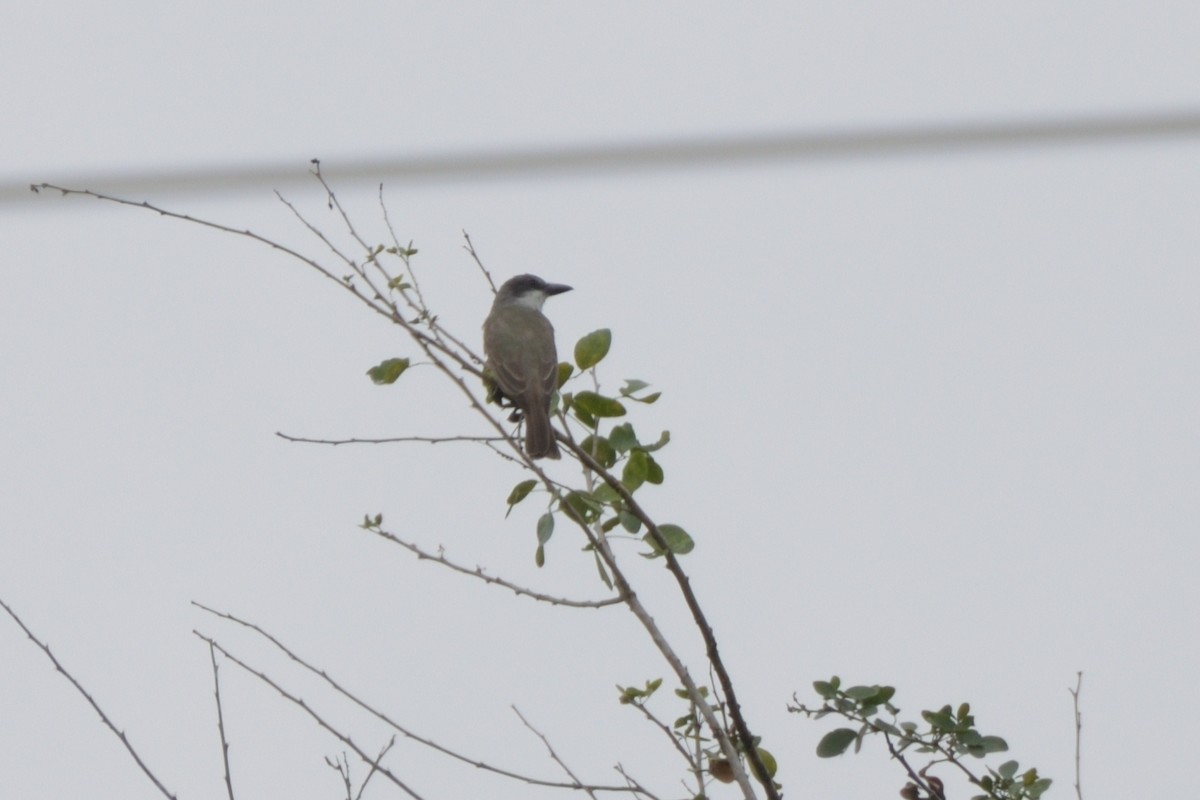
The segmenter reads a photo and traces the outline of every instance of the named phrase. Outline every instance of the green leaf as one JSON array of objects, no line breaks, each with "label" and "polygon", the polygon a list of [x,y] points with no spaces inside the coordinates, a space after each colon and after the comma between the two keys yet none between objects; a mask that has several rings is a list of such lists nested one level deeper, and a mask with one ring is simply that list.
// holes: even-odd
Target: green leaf
[{"label": "green leaf", "polygon": [[826,758],[840,756],[855,740],[858,734],[855,730],[847,728],[841,728],[828,732],[819,742],[816,751],[817,757]]},{"label": "green leaf", "polygon": [[[654,458],[647,454],[647,468],[646,481],[655,485],[659,485],[663,483],[664,475],[662,468]],[[645,452],[644,450],[639,452]]]},{"label": "green leaf", "polygon": [[611,345],[612,335],[610,329],[599,329],[588,334],[580,339],[575,345],[574,352],[575,361],[580,370],[586,370],[598,364],[607,354]]},{"label": "green leaf", "polygon": [[660,449],[670,442],[670,435],[669,431],[663,431],[658,441],[650,445],[640,445],[648,452],[654,452]]},{"label": "green leaf", "polygon": [[813,686],[818,695],[825,699],[830,699],[836,695],[836,688],[832,683],[824,681],[814,681]]},{"label": "green leaf", "polygon": [[536,530],[539,546],[544,544],[549,541],[553,533],[554,527],[554,518],[552,514],[548,512],[540,517],[537,524]]},{"label": "green leaf", "polygon": [[766,770],[769,777],[773,778],[777,771],[777,761],[771,753],[762,747],[756,747],[757,753]]},{"label": "green leaf", "polygon": [[622,472],[622,482],[629,491],[633,492],[645,482],[649,468],[649,456],[644,450],[634,449],[630,454]]},{"label": "green leaf", "polygon": [[612,504],[621,500],[621,496],[610,486],[606,483],[602,483],[593,491],[592,496],[599,502],[603,504]]},{"label": "green leaf", "polygon": [[635,379],[626,379],[626,384],[620,391],[621,395],[627,397],[645,388],[651,385],[647,382]]},{"label": "green leaf", "polygon": [[635,515],[623,509],[618,512],[618,517],[623,528],[630,533],[636,533],[640,530],[642,523]]},{"label": "green leaf", "polygon": [[527,497],[537,484],[537,480],[531,479],[518,483],[511,491],[507,499],[510,513],[513,507]]},{"label": "green leaf", "polygon": [[875,697],[879,690],[879,686],[855,686],[845,690],[844,694],[852,699],[860,701],[868,700]]},{"label": "green leaf", "polygon": [[604,396],[594,392],[585,390],[575,394],[573,404],[576,410],[582,410],[591,416],[603,418],[624,416],[626,411],[623,405],[615,399]]},{"label": "green leaf", "polygon": [[982,737],[981,746],[984,752],[989,754],[991,753],[1004,752],[1008,750],[1008,746],[1006,740],[998,736],[991,735]]},{"label": "green leaf", "polygon": [[391,358],[383,361],[378,365],[369,369],[366,373],[376,385],[393,384],[410,365],[410,360],[406,358]]},{"label": "green leaf", "polygon": [[[684,555],[694,550],[694,541],[681,526],[670,524],[658,525],[659,532],[665,540],[670,551],[676,555]],[[643,536],[643,541],[649,545],[653,552],[648,557],[657,557],[663,555],[662,551],[649,532]]]},{"label": "green leaf", "polygon": [[556,388],[560,389],[566,382],[570,378],[573,371],[573,366],[568,362],[560,362],[558,366],[558,371],[556,383]]},{"label": "green leaf", "polygon": [[543,545],[539,544],[535,552],[535,565],[540,568],[544,566],[545,562],[545,554]]},{"label": "green leaf", "polygon": [[1011,780],[1015,775],[1019,767],[1019,762],[1015,760],[1010,760],[997,767],[996,772],[1002,778]]},{"label": "green leaf", "polygon": [[602,507],[593,497],[585,493],[577,491],[572,491],[566,495],[560,507],[572,519],[588,524],[593,523],[600,515]]},{"label": "green leaf", "polygon": [[631,423],[624,423],[614,427],[609,434],[608,440],[612,447],[619,453],[624,453],[639,445],[634,429]]},{"label": "green leaf", "polygon": [[607,469],[612,467],[615,463],[617,454],[610,442],[603,436],[589,436],[581,442],[581,448],[593,456],[597,462]]}]

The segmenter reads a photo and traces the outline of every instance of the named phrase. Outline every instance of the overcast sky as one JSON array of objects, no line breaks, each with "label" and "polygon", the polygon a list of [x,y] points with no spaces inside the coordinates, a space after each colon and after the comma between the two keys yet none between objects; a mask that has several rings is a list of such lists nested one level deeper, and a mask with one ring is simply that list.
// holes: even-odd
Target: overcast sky
[{"label": "overcast sky", "polygon": [[[688,528],[698,545],[684,563],[714,624],[751,725],[777,758],[788,797],[894,797],[904,778],[875,741],[861,755],[818,761],[812,748],[832,724],[787,715],[784,704],[822,678],[895,684],[903,716],[969,699],[983,731],[1007,737],[1014,757],[1057,780],[1050,798],[1072,796],[1073,732],[1069,687],[1084,670],[1084,786],[1087,797],[1169,797],[1189,787],[1198,685],[1200,479],[1200,141],[1180,139],[699,168],[409,183],[383,178],[392,224],[420,250],[414,264],[443,322],[474,344],[491,295],[460,243],[465,228],[496,278],[529,271],[576,289],[547,303],[563,355],[588,330],[614,330],[603,386],[639,377],[664,394],[633,419],[647,438],[669,428],[665,485],[642,490],[650,513]],[[583,599],[605,594],[577,537],[560,524],[543,570],[533,566],[537,497],[504,518],[504,499],[522,472],[472,444],[329,447],[285,443],[274,432],[323,438],[451,434],[480,427],[433,369],[414,369],[393,387],[374,387],[363,372],[384,358],[414,354],[398,332],[301,264],[248,240],[94,200],[33,194],[0,207],[0,375],[0,593],[87,688],[179,797],[224,796],[208,651],[191,629],[213,635],[319,707],[374,752],[388,736],[258,641],[188,605],[193,599],[255,621],[404,724],[470,756],[553,779],[561,774],[509,707],[515,704],[587,781],[615,783],[617,761],[666,798],[682,795],[677,760],[658,731],[616,701],[615,687],[670,675],[627,612],[549,608],[419,562],[354,526],[376,511],[400,534],[526,585]],[[375,181],[338,183],[339,165],[465,150],[1147,113],[1200,110],[1200,9],[1193,3],[643,4],[203,3],[47,3],[8,8],[0,32],[0,182],[79,181],[95,174],[291,164],[301,177],[316,156],[368,240],[385,241]],[[0,618],[0,797],[160,797],[50,662],[7,617]],[[239,797],[337,798],[341,785],[322,759],[346,749],[261,682],[224,662],[221,693]],[[185,186],[135,197],[273,236],[324,259],[328,253],[273,196],[274,183],[250,181],[238,192],[190,193]],[[398,743],[386,762],[427,798],[551,796]],[[631,542],[617,546],[652,611],[701,677],[703,650],[666,575]],[[284,187],[312,222],[349,243],[315,182]],[[668,721],[683,712],[666,696],[653,707]],[[381,781],[366,796],[400,796]]]}]

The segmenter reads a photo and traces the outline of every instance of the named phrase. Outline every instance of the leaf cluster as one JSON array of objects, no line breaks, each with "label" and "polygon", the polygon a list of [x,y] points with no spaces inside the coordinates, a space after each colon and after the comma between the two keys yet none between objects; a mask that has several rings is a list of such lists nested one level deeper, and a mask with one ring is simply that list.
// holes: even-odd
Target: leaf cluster
[{"label": "leaf cluster", "polygon": [[[815,753],[823,759],[843,755],[853,744],[856,754],[867,736],[882,735],[891,754],[907,768],[910,776],[919,783],[910,782],[902,795],[916,800],[921,797],[944,798],[940,780],[926,774],[929,767],[940,762],[955,764],[984,794],[974,796],[971,800],[1037,800],[1051,786],[1051,779],[1040,777],[1035,767],[1019,773],[1019,763],[1012,759],[995,768],[987,767],[987,774],[977,775],[965,766],[962,757],[981,758],[1008,750],[1008,743],[1000,736],[986,735],[979,731],[969,703],[961,703],[955,708],[947,704],[934,711],[921,711],[922,723],[899,720],[900,709],[893,704],[894,687],[882,685],[859,685],[842,688],[840,679],[835,675],[831,680],[814,682],[813,688],[823,701],[821,707],[811,708],[801,704],[789,705],[789,711],[819,719],[831,714],[859,724],[856,728],[840,727],[825,734],[818,743]],[[908,766],[906,751],[931,756],[930,762],[919,772]]]},{"label": "leaf cluster", "polygon": [[[538,519],[535,561],[540,567],[545,562],[545,547],[554,530],[554,516],[557,512],[606,534],[618,529],[629,535],[643,534],[642,539],[650,548],[645,557],[656,558],[665,554],[664,549],[650,533],[643,533],[644,521],[629,505],[628,498],[645,485],[661,485],[666,477],[663,468],[654,455],[670,442],[669,432],[663,431],[654,442],[642,442],[631,421],[614,422],[627,414],[625,401],[653,404],[661,396],[660,392],[646,394],[649,383],[639,380],[626,380],[617,397],[601,394],[595,376],[595,368],[609,352],[613,340],[610,329],[599,329],[580,338],[573,349],[574,363],[562,362],[558,369],[559,399],[554,410],[564,419],[584,428],[579,447],[602,469],[619,477],[620,490],[605,482],[552,494],[548,510]],[[683,556],[694,548],[694,541],[680,525],[664,524],[657,527],[669,551]],[[538,485],[538,480],[528,479],[515,485],[507,499],[509,511],[528,496]],[[596,388],[565,391],[570,382],[581,378],[589,373]],[[606,585],[613,586],[602,562],[597,558],[598,570]]]}]

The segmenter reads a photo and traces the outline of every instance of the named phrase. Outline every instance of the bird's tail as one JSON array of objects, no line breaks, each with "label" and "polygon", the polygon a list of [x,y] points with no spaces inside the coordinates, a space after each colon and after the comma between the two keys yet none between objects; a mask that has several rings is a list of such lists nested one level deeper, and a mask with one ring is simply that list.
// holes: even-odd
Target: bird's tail
[{"label": "bird's tail", "polygon": [[545,405],[541,403],[533,403],[530,408],[525,409],[526,415],[525,449],[530,458],[535,459],[546,458],[560,460],[561,455],[555,439],[553,430]]}]

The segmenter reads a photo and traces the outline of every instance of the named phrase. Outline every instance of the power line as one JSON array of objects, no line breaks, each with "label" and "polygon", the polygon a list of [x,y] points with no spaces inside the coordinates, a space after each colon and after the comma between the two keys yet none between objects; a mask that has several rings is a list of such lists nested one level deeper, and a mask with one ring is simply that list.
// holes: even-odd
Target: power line
[{"label": "power line", "polygon": [[[699,137],[544,147],[469,150],[404,157],[332,161],[322,165],[325,175],[336,184],[391,181],[407,185],[571,175],[590,175],[752,165],[773,162],[839,161],[867,157],[889,157],[1107,143],[1136,143],[1173,139],[1192,139],[1200,136],[1200,111],[1184,111],[1138,115],[1097,115],[1058,119],[896,126],[884,128]],[[160,170],[127,170],[76,176],[49,175],[31,176],[33,182],[51,181],[74,188],[89,188],[114,194],[223,193],[280,188],[310,179],[306,171],[292,163]],[[0,182],[0,205],[28,198],[28,183]]]}]

